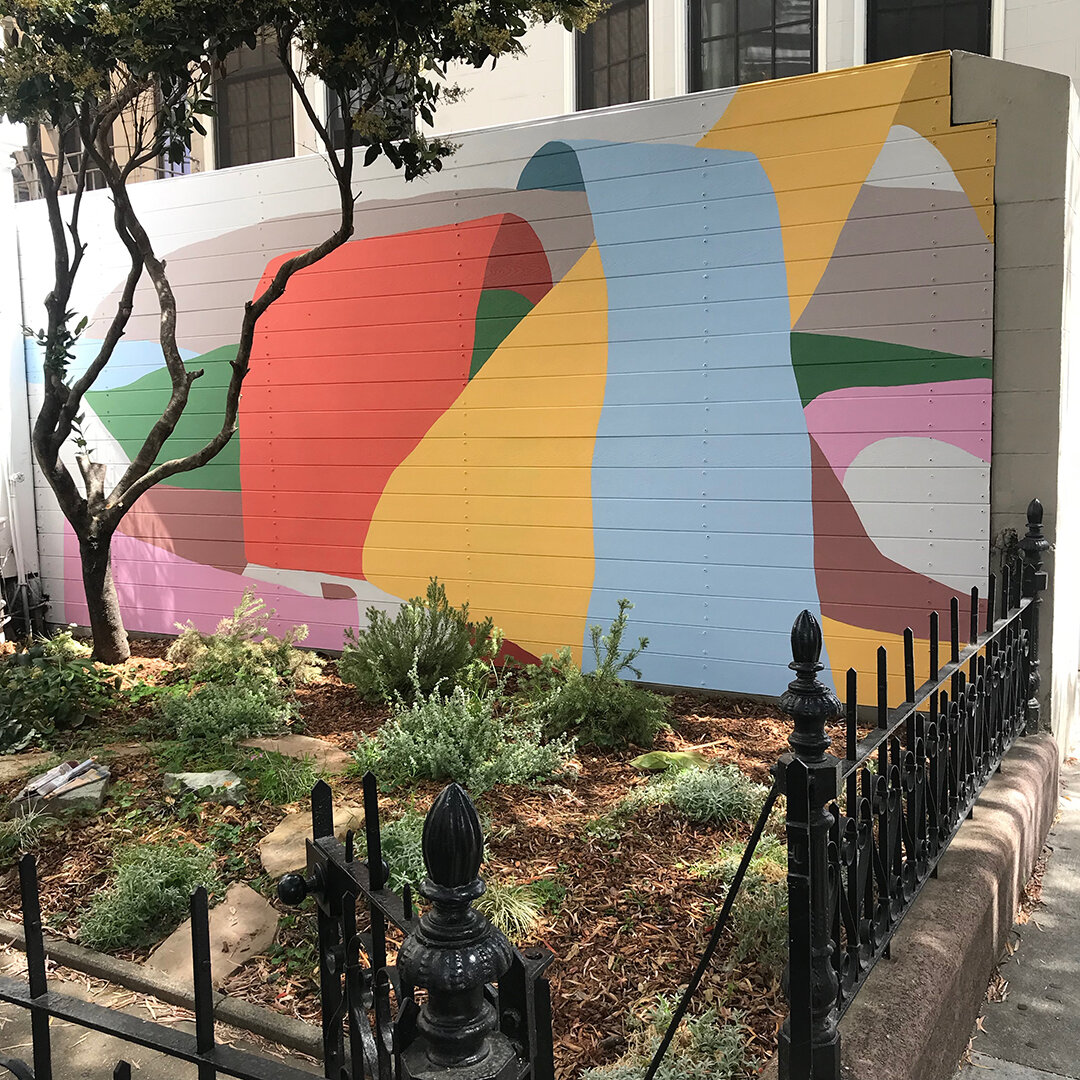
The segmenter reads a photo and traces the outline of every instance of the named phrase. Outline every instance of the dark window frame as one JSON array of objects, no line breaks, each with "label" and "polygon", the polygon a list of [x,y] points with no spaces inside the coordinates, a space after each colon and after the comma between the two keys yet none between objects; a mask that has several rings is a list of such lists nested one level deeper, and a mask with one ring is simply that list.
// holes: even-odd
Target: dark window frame
[{"label": "dark window frame", "polygon": [[[689,92],[699,92],[706,89],[722,89],[730,87],[705,87],[702,59],[702,48],[706,41],[703,37],[702,24],[702,0],[688,0],[687,11],[687,44],[688,48],[687,65]],[[810,42],[808,71],[799,74],[815,73],[819,70],[818,41],[819,18],[818,0],[811,0],[809,16],[809,38]],[[791,26],[799,25],[806,20],[792,19],[778,27],[776,13],[777,0],[771,0],[773,13],[772,28],[772,73],[769,79],[752,81],[770,81],[779,77],[798,77],[794,76],[777,76],[777,32]],[[729,86],[751,85],[752,82],[741,83],[738,78],[739,0],[730,0],[734,6],[733,31],[729,34],[719,34],[706,39],[710,41],[733,39],[736,51],[734,65],[735,81]],[[743,31],[743,35],[755,31]]]},{"label": "dark window frame", "polygon": [[[645,96],[636,98],[629,95],[626,102],[596,101],[593,96],[595,71],[597,67],[591,54],[587,56],[585,51],[595,48],[595,39],[591,36],[592,28],[584,33],[575,33],[575,109],[580,111],[606,107],[613,104],[626,104],[638,101],[649,100],[652,88],[650,68],[651,50],[651,0],[615,0],[600,18],[605,19],[614,14],[637,7],[643,7],[645,12],[645,32],[644,53],[632,52],[631,36],[628,30],[626,60],[612,63],[610,33],[607,40],[607,61],[602,67],[608,71],[619,63],[625,62],[628,66],[628,84],[632,95],[632,75],[630,70],[635,59],[645,61]],[[610,79],[607,93],[610,100]]]},{"label": "dark window frame", "polygon": [[[292,85],[285,71],[276,61],[245,67],[241,64],[235,68],[227,69],[225,74],[215,81],[214,92],[217,113],[214,126],[215,168],[220,169],[295,157],[295,106]],[[228,96],[224,91],[227,86],[248,86],[262,81],[267,83],[267,100],[273,102],[273,81],[279,79],[279,89],[288,89],[289,112],[287,138],[283,134],[284,150],[279,154],[275,142],[275,119],[272,114],[264,121],[270,125],[270,156],[252,160],[250,153],[240,155],[237,148],[229,145],[229,131],[241,128],[247,129],[254,126],[250,120],[241,125],[230,122]],[[234,58],[253,51],[244,46],[226,58],[225,65],[230,65]],[[260,33],[259,46],[265,52],[269,47],[266,37]],[[284,117],[279,117],[276,121],[284,126]]]},{"label": "dark window frame", "polygon": [[[992,0],[886,0],[889,6],[887,13],[895,13],[905,17],[905,25],[910,26],[912,11],[917,8],[924,11],[940,8],[941,29],[940,40],[926,42],[926,47],[916,46],[909,48],[907,41],[893,49],[883,48],[879,39],[880,32],[879,21],[883,0],[866,0],[866,59],[869,63],[949,49],[962,49],[989,56],[992,48]],[[947,12],[950,7],[955,12],[961,8],[970,8],[980,17],[971,27],[976,37],[975,48],[968,43],[951,41],[946,24]]]}]

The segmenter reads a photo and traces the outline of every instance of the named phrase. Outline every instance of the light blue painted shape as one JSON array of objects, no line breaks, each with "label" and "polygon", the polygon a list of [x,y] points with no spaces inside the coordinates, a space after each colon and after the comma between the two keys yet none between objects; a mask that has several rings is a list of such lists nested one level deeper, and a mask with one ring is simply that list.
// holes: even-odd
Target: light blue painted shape
[{"label": "light blue painted shape", "polygon": [[[630,632],[652,640],[639,665],[648,681],[779,695],[790,678],[790,624],[803,607],[821,616],[814,572],[809,438],[791,361],[786,271],[776,199],[760,162],[749,154],[670,145],[570,142],[588,198],[607,283],[609,307],[608,375],[593,464],[592,483],[596,568],[588,622],[608,626],[620,595],[635,600]],[[563,175],[572,173],[561,149]],[[593,664],[586,632],[586,666]]]},{"label": "light blue painted shape", "polygon": [[[115,348],[112,356],[94,384],[94,390],[111,390],[124,387],[164,365],[162,349],[158,342],[122,339]],[[96,356],[101,344],[100,340],[84,339],[78,342],[73,351],[75,355],[69,366],[69,381],[81,377]],[[43,372],[44,350],[31,340],[26,338],[25,357],[27,382],[43,385]],[[186,361],[196,357],[198,353],[189,349],[180,349],[181,356]]]}]

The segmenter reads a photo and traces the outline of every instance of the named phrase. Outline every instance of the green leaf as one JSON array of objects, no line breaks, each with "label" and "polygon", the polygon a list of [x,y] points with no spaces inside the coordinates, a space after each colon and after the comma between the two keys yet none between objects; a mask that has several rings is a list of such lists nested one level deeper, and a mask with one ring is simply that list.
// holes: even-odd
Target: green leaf
[{"label": "green leaf", "polygon": [[672,752],[666,751],[651,751],[636,758],[629,763],[632,767],[646,771],[654,771],[686,769],[707,769],[711,762],[697,750]]}]

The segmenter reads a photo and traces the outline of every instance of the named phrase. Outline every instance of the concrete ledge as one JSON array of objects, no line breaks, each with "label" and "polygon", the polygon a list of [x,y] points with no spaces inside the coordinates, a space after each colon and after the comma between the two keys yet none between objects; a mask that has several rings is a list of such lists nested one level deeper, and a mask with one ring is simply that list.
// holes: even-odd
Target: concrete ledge
[{"label": "concrete ledge", "polygon": [[[59,965],[137,993],[142,993],[174,1006],[194,1010],[193,991],[174,982],[156,970],[91,950],[63,939],[45,937],[46,955]],[[322,1031],[316,1026],[220,993],[214,993],[214,1015],[219,1022],[261,1037],[279,1046],[297,1051],[322,1060]],[[0,918],[0,940],[25,950],[23,925]]]},{"label": "concrete ledge", "polygon": [[1058,746],[1049,734],[1020,738],[980,795],[972,819],[964,823],[938,865],[938,878],[928,882],[892,940],[892,960],[879,960],[840,1024],[844,1076],[854,1080],[950,1080],[972,1033],[991,973],[1005,948],[1021,894],[1045,842],[1058,802]]},{"label": "concrete ledge", "polygon": [[[840,1023],[843,1080],[951,1080],[979,1015],[991,971],[1004,951],[1022,890],[1041,851],[1058,803],[1058,750],[1050,734],[1020,738],[976,802],[972,819],[965,822],[938,865],[938,879],[929,879],[891,941],[891,959],[880,959]],[[763,1071],[764,1078],[777,1077],[775,1057]]]}]

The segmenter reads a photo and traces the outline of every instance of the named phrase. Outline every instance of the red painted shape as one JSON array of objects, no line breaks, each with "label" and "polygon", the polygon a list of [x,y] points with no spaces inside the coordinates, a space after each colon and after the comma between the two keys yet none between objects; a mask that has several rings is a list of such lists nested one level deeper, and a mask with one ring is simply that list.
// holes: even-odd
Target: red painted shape
[{"label": "red painted shape", "polygon": [[[511,287],[540,298],[550,287],[550,273],[541,244],[529,224],[514,215],[498,215],[466,223],[350,242],[291,278],[285,294],[260,319],[242,399],[240,465],[247,561],[257,564],[362,578],[362,550],[374,509],[389,477],[460,394],[468,380],[479,297],[484,287]],[[288,254],[271,261],[258,288],[261,292]],[[488,285],[489,276],[509,284]]]}]

